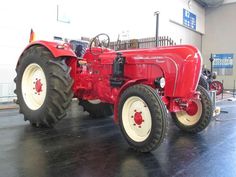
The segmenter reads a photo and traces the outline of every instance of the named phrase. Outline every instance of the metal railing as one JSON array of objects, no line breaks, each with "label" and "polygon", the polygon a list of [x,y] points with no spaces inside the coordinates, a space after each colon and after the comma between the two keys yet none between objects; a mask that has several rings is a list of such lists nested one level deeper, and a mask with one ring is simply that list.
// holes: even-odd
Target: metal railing
[{"label": "metal railing", "polygon": [[[109,48],[116,50],[125,50],[129,49],[144,48],[151,48],[156,46],[156,41],[155,37],[150,37],[148,38],[137,39],[125,40],[119,40],[115,42],[111,42]],[[177,44],[169,37],[167,36],[160,36],[158,40],[158,46],[172,46]]]}]

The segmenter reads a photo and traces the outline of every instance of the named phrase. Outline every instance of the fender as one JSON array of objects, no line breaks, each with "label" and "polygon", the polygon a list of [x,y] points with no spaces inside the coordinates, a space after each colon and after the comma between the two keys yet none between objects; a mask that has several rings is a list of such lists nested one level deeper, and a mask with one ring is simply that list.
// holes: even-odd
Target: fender
[{"label": "fender", "polygon": [[116,99],[114,103],[114,122],[117,123],[118,123],[118,106],[120,99],[121,95],[127,88],[136,84],[139,84],[145,81],[147,81],[147,79],[143,78],[141,79],[137,79],[131,80],[127,82],[122,86],[117,95]]},{"label": "fender", "polygon": [[36,45],[40,45],[46,47],[52,54],[55,58],[66,56],[70,57],[74,57],[77,58],[74,52],[71,48],[69,44],[67,43],[61,43],[63,44],[55,42],[41,41],[36,41],[31,43],[24,49],[24,50],[20,56],[17,63],[18,66],[19,61],[25,50],[29,49],[31,47]]}]

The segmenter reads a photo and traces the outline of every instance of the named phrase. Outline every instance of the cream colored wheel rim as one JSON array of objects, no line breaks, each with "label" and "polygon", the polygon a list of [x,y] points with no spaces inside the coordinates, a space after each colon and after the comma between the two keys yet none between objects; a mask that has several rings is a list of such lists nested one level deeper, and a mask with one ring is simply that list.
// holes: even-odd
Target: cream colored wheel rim
[{"label": "cream colored wheel rim", "polygon": [[186,111],[181,111],[176,113],[176,116],[179,122],[186,126],[190,126],[194,125],[200,120],[202,113],[202,104],[200,100],[195,100],[194,102],[197,104],[198,108],[197,112],[195,112],[197,113],[193,115],[189,115]]},{"label": "cream colored wheel rim", "polygon": [[32,110],[36,110],[40,108],[43,104],[45,100],[46,94],[46,90],[47,86],[46,82],[46,78],[43,70],[38,64],[34,63],[27,66],[23,74],[22,81],[21,85],[23,98],[27,106]]},{"label": "cream colored wheel rim", "polygon": [[150,111],[147,105],[144,100],[143,100],[139,97],[135,96],[131,96],[133,97],[128,98],[125,102],[122,109],[122,121],[125,131],[130,138],[134,141],[137,142],[141,142],[146,140],[150,134],[152,125],[152,120]]}]

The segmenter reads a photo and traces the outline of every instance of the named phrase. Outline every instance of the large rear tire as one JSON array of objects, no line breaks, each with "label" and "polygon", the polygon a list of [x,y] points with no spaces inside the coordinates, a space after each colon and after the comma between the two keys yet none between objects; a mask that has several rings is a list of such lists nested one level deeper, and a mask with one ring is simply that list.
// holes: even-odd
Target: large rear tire
[{"label": "large rear tire", "polygon": [[90,115],[91,117],[96,118],[100,118],[109,116],[113,115],[113,106],[111,104],[99,102],[100,101],[96,102],[98,101],[91,102],[84,100],[80,100],[79,102],[79,106],[80,104],[84,109],[84,111],[87,111]]},{"label": "large rear tire", "polygon": [[71,102],[73,95],[72,88],[73,80],[70,76],[70,69],[65,62],[65,58],[61,58],[55,59],[52,55],[49,50],[42,46],[33,46],[26,50],[21,57],[18,64],[16,69],[17,75],[15,79],[16,87],[15,92],[17,96],[20,108],[20,113],[24,113],[24,119],[30,121],[31,125],[38,127],[53,127],[55,123],[56,123],[64,117],[66,116],[66,110]]},{"label": "large rear tire", "polygon": [[200,100],[193,100],[191,104],[193,109],[188,110],[190,111],[185,111],[183,110],[179,112],[175,113],[172,113],[171,112],[174,123],[178,126],[177,127],[186,132],[193,133],[197,133],[205,129],[209,124],[211,120],[213,112],[213,108],[211,99],[207,90],[205,90],[202,86],[198,86],[197,91],[201,92],[200,93]]},{"label": "large rear tire", "polygon": [[121,131],[130,146],[137,151],[142,152],[148,152],[156,149],[162,142],[166,134],[167,120],[167,112],[164,104],[159,96],[156,91],[152,88],[148,86],[144,85],[134,85],[125,90],[120,99],[118,109],[118,114]]}]

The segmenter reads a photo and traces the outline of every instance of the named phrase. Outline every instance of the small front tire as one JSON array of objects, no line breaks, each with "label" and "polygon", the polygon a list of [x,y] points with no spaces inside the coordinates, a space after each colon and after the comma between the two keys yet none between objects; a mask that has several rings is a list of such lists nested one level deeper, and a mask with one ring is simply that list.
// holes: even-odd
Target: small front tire
[{"label": "small front tire", "polygon": [[193,133],[197,133],[205,129],[209,124],[211,120],[213,112],[213,109],[212,102],[207,90],[205,90],[202,86],[198,86],[197,91],[201,92],[200,93],[200,100],[193,100],[191,104],[194,106],[192,107],[197,107],[197,110],[194,110],[195,108],[193,110],[185,111],[183,110],[179,112],[175,113],[171,113],[174,122],[177,126],[177,127],[186,132]]},{"label": "small front tire", "polygon": [[164,104],[159,96],[156,91],[152,88],[148,86],[139,84],[132,86],[125,90],[121,96],[119,103],[118,110],[118,114],[121,131],[130,146],[137,151],[142,152],[148,152],[156,149],[162,142],[164,138],[166,133],[167,121],[167,112]]}]

